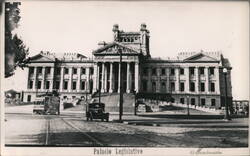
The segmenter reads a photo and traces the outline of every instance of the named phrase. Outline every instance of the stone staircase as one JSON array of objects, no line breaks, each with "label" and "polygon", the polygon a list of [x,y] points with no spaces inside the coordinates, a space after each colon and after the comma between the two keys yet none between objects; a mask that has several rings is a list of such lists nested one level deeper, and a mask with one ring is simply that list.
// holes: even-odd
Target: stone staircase
[{"label": "stone staircase", "polygon": [[[104,103],[105,103],[105,111],[108,112],[119,112],[119,103],[120,97],[119,93],[102,93],[101,96],[101,102]],[[135,98],[134,94],[130,93],[124,93],[123,96],[123,112],[133,112],[134,110],[134,104]],[[95,99],[95,101],[99,101],[99,99],[98,94],[94,94],[96,95],[91,98]]]}]

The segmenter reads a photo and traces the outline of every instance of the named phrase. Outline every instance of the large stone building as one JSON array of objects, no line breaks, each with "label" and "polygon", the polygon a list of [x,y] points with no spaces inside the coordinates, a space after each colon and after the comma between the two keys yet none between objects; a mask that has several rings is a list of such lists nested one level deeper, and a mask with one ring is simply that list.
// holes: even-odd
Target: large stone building
[{"label": "large stone building", "polygon": [[[58,90],[62,100],[67,99],[76,99],[85,97],[88,94],[94,94],[100,90],[106,96],[113,96],[120,92],[120,81],[122,81],[122,87],[125,97],[137,93],[137,97],[144,99],[151,99],[163,101],[170,101],[176,103],[188,103],[194,105],[207,107],[220,108],[225,104],[225,80],[227,84],[227,92],[228,102],[231,103],[232,99],[231,74],[231,67],[229,61],[222,56],[219,52],[180,52],[175,59],[169,59],[155,58],[151,57],[149,45],[150,39],[149,32],[145,24],[142,24],[139,32],[126,32],[119,30],[118,24],[113,26],[113,31],[114,39],[111,43],[103,42],[98,43],[100,47],[92,52],[94,57],[90,59],[81,54],[71,53],[66,53],[61,56],[48,52],[42,52],[30,58],[27,92],[25,90],[24,101],[33,101],[37,94],[43,93],[54,90]],[[228,71],[225,79],[223,71],[224,67]],[[132,104],[125,104],[124,107],[133,107]],[[122,75],[120,75],[119,66],[122,66]],[[117,100],[117,98],[108,98],[112,101]],[[114,109],[119,106],[110,104]],[[122,62],[120,62],[120,52],[122,56]],[[129,111],[133,109],[124,109]]]}]

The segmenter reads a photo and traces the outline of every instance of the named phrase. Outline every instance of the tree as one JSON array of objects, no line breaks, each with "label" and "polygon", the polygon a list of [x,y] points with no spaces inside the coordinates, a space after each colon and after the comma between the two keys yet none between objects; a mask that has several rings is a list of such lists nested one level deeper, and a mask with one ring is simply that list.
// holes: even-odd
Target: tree
[{"label": "tree", "polygon": [[21,68],[25,67],[28,61],[28,59],[26,59],[28,55],[29,48],[27,48],[23,42],[17,35],[18,34],[13,34],[13,30],[17,28],[19,26],[18,23],[19,22],[21,18],[19,14],[20,14],[20,10],[17,6],[22,4],[19,2],[15,2],[11,3],[6,1],[5,6],[5,78],[9,77],[13,75],[15,70],[17,67],[21,67]]}]

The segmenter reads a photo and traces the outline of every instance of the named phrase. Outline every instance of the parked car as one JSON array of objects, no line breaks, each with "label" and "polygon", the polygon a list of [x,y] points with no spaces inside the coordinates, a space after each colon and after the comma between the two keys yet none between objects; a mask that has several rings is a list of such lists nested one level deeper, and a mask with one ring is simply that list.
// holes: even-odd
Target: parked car
[{"label": "parked car", "polygon": [[105,104],[103,103],[88,103],[86,106],[86,115],[87,121],[91,120],[92,121],[94,119],[101,119],[101,121],[104,121],[104,118],[108,123],[109,119],[109,113],[106,113],[105,110]]}]

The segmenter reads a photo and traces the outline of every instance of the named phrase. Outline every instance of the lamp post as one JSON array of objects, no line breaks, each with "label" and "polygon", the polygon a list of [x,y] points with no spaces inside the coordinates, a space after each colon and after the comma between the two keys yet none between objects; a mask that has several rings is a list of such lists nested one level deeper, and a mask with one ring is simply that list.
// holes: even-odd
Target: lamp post
[{"label": "lamp post", "polygon": [[137,115],[137,95],[135,90],[134,93],[135,98],[134,105],[134,115]]},{"label": "lamp post", "polygon": [[122,83],[123,85],[122,78],[122,49],[118,49],[118,51],[120,58],[120,64],[119,68],[120,76],[120,93],[119,108],[119,121],[122,122],[123,107],[123,88]]},{"label": "lamp post", "polygon": [[227,92],[227,72],[228,72],[227,68],[223,68],[224,79],[225,85],[225,114],[224,119],[227,120],[231,120],[230,116],[229,115],[228,108],[227,95],[228,97]]},{"label": "lamp post", "polygon": [[187,114],[188,118],[190,114],[189,107],[189,95],[187,95]]}]

